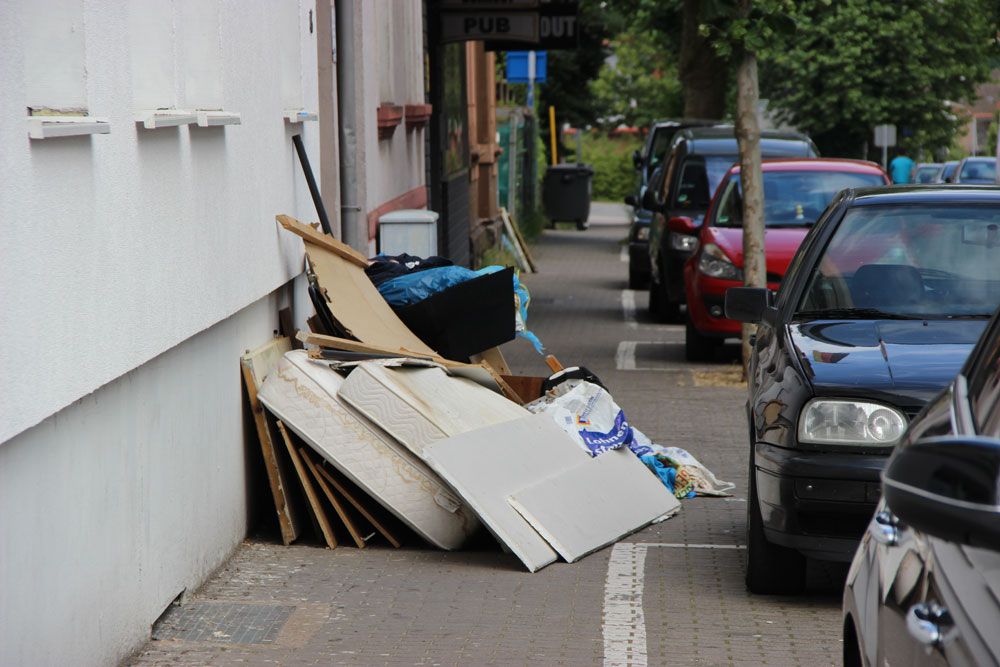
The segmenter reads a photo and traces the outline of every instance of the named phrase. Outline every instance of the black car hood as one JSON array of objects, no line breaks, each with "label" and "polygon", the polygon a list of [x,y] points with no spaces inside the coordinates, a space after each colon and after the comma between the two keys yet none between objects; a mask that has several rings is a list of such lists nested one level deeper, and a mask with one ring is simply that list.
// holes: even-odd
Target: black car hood
[{"label": "black car hood", "polygon": [[789,323],[789,334],[796,353],[817,395],[835,394],[896,397],[901,406],[918,406],[924,404],[953,380],[988,322],[984,320],[829,320]]}]

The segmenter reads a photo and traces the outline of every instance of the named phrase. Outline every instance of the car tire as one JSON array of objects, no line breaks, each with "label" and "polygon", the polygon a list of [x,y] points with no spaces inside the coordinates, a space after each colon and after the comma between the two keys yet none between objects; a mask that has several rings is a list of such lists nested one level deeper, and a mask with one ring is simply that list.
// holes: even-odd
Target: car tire
[{"label": "car tire", "polygon": [[689,312],[686,318],[685,335],[685,357],[687,361],[692,361],[697,362],[714,360],[716,351],[721,341],[715,338],[703,335],[695,327]]},{"label": "car tire", "polygon": [[745,560],[746,573],[745,578],[747,589],[753,594],[778,594],[793,595],[800,594],[805,590],[806,568],[806,558],[798,551],[769,542],[765,535],[757,492],[756,473],[753,461],[753,449],[752,444],[748,480],[747,517]]},{"label": "car tire", "polygon": [[655,278],[651,276],[648,291],[649,295],[648,308],[651,318],[657,322],[661,321],[661,316],[663,305],[663,296],[659,283]]},{"label": "car tire", "polygon": [[630,265],[628,277],[628,289],[635,290],[641,290],[648,289],[649,285],[649,276],[632,269]]},{"label": "car tire", "polygon": [[589,228],[589,220],[576,220],[576,228],[581,231],[585,230]]}]

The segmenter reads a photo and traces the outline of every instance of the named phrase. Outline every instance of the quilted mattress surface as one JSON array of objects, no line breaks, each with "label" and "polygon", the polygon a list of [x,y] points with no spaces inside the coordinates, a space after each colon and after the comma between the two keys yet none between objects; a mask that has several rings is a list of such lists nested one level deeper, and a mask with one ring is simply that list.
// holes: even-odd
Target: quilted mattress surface
[{"label": "quilted mattress surface", "polygon": [[278,363],[276,371],[263,383],[258,395],[261,402],[316,451],[402,521],[435,546],[449,550],[459,548],[480,524],[475,514],[420,460],[376,426],[341,403],[336,395],[344,379],[324,364],[311,361],[304,350],[294,350],[285,354]]}]

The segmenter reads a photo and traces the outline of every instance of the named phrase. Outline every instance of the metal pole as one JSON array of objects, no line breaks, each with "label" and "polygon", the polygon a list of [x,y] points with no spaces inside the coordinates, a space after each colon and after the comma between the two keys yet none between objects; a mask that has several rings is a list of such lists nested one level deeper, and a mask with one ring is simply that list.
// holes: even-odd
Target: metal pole
[{"label": "metal pole", "polygon": [[550,106],[549,109],[550,131],[550,136],[552,159],[552,165],[556,165],[558,161],[556,147],[556,138],[555,115],[554,106]]},{"label": "metal pole", "polygon": [[329,235],[333,235],[329,220],[318,188],[314,178],[306,152],[300,135],[296,134],[292,138],[318,215],[324,232]]}]

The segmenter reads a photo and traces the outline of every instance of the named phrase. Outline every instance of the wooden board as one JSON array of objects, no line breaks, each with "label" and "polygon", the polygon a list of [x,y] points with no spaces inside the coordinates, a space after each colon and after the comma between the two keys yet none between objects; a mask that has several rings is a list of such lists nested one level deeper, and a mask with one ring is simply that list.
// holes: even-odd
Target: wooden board
[{"label": "wooden board", "polygon": [[306,447],[300,447],[299,451],[300,457],[313,476],[316,483],[320,488],[353,538],[358,548],[366,547],[366,542],[355,523],[346,510],[318,470]]},{"label": "wooden board", "polygon": [[500,207],[500,213],[504,228],[513,246],[518,257],[519,262],[523,262],[524,267],[532,272],[537,272],[537,266],[531,257],[528,250],[527,245],[510,218],[506,208]]},{"label": "wooden board", "polygon": [[294,233],[303,239],[332,252],[363,269],[368,266],[368,258],[358,251],[329,235],[323,233],[287,215],[277,215],[276,219],[283,228]]},{"label": "wooden board", "polygon": [[331,471],[322,465],[317,468],[326,481],[331,485],[353,505],[390,543],[395,548],[399,548],[401,543],[387,527],[361,502],[359,494],[348,491],[345,485],[336,479]]},{"label": "wooden board", "polygon": [[289,492],[292,473],[288,468],[285,457],[280,456],[274,446],[264,409],[257,397],[259,387],[276,366],[277,362],[285,352],[291,349],[291,341],[287,338],[277,338],[249,352],[241,358],[241,369],[257,431],[272,497],[277,513],[283,543],[287,545],[298,539],[302,531],[302,516],[292,501]]},{"label": "wooden board", "polygon": [[295,448],[283,423],[278,419],[277,425],[283,439],[284,443],[294,465],[305,493],[307,497],[314,516],[320,527],[322,536],[330,549],[337,547],[337,541],[331,525],[310,478],[310,474]]},{"label": "wooden board", "polygon": [[503,356],[499,347],[494,347],[485,350],[477,354],[470,356],[470,361],[475,364],[486,363],[499,375],[503,376],[508,375],[513,375]]}]

